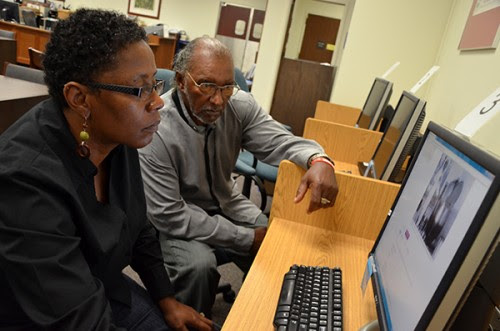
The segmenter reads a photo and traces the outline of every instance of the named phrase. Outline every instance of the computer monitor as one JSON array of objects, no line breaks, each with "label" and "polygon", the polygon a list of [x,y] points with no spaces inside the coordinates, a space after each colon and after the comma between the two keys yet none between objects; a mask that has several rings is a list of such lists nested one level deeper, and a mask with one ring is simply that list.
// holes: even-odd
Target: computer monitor
[{"label": "computer monitor", "polygon": [[2,20],[9,21],[15,21],[20,24],[19,9],[19,4],[17,3],[5,0],[0,0],[0,16]]},{"label": "computer monitor", "polygon": [[148,26],[143,27],[146,32],[146,34],[151,34],[156,35],[160,37],[164,37],[164,26],[161,24],[158,25]]},{"label": "computer monitor", "polygon": [[500,200],[498,196],[500,188],[500,159],[474,145],[450,130],[431,122],[426,131],[420,146],[381,231],[369,256],[370,271],[377,309],[379,327],[383,330],[442,330],[450,326],[494,251],[499,239],[500,217]]},{"label": "computer monitor", "polygon": [[356,124],[355,126],[360,128],[372,130],[376,130],[380,122],[382,116],[391,96],[393,83],[381,78],[376,77],[371,88]]},{"label": "computer monitor", "polygon": [[22,17],[25,25],[33,27],[38,27],[37,21],[36,18],[36,14],[33,10],[27,9],[22,9],[21,12]]},{"label": "computer monitor", "polygon": [[363,162],[357,163],[361,174],[386,181],[398,182],[402,182],[402,173],[401,169],[407,156],[411,149],[418,135],[424,119],[426,102],[415,96],[409,92],[403,91],[395,110],[394,114],[389,123],[370,161],[366,165]]}]

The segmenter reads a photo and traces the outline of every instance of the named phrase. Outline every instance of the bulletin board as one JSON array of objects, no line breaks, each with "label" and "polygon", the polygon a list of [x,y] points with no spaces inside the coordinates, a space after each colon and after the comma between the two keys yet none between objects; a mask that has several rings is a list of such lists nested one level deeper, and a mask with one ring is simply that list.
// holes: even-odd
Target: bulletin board
[{"label": "bulletin board", "polygon": [[500,0],[473,0],[473,2],[458,48],[460,50],[483,49],[495,49],[497,46],[500,39]]}]

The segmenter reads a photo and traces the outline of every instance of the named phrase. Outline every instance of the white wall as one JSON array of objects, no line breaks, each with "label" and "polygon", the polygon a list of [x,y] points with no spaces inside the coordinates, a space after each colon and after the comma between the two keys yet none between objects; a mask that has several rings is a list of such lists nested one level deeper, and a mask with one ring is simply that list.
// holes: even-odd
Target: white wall
[{"label": "white wall", "polygon": [[252,88],[252,93],[257,101],[263,108],[269,112],[271,105],[282,52],[292,0],[268,0],[267,8],[256,66],[254,81]]},{"label": "white wall", "polygon": [[[422,0],[418,1],[408,0],[383,0],[375,1],[357,0],[355,6],[341,63],[337,73],[335,87],[330,101],[337,103],[361,108],[366,98],[374,78],[381,75],[396,62],[400,61],[401,65],[386,78],[394,83],[391,104],[395,106],[403,89],[408,90],[436,63],[436,59],[446,26],[453,0]],[[428,85],[424,85],[418,92],[418,96],[424,95]]]},{"label": "white wall", "polygon": [[[500,87],[500,46],[495,50],[459,51],[458,45],[472,4],[472,0],[456,0],[454,4],[443,40],[442,46],[436,61],[441,67],[438,75],[430,82],[428,92],[425,97],[428,102],[428,113],[427,120],[432,120],[452,128],[486,97]],[[471,139],[500,156],[500,115],[497,115]]]}]

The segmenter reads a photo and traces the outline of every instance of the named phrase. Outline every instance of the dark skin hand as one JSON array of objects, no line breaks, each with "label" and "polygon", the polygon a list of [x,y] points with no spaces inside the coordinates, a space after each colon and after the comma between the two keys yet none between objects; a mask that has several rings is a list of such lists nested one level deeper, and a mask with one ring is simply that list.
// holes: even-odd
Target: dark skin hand
[{"label": "dark skin hand", "polygon": [[267,228],[265,227],[258,227],[260,228],[256,228],[255,231],[254,240],[250,250],[250,253],[255,256],[257,253],[263,241],[267,231]]},{"label": "dark skin hand", "polygon": [[173,297],[168,297],[159,301],[158,303],[168,325],[172,330],[179,331],[188,331],[188,328],[203,331],[212,331],[212,321],[208,319],[190,307],[179,302]]},{"label": "dark skin hand", "polygon": [[[311,191],[311,197],[307,212],[307,213],[311,213],[321,208],[327,208],[334,205],[338,192],[338,188],[334,171],[330,165],[322,162],[317,162],[309,168],[302,178],[294,200],[295,203],[301,202],[309,188]],[[321,204],[321,198],[325,198],[331,202],[327,204]]]}]

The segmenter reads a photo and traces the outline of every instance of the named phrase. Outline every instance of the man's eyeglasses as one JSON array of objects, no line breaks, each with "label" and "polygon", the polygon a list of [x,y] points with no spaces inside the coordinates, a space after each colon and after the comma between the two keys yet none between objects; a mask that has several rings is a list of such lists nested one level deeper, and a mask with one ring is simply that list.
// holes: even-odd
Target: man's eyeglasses
[{"label": "man's eyeglasses", "polygon": [[221,86],[218,85],[213,83],[208,83],[206,82],[198,84],[193,78],[190,74],[190,73],[186,71],[187,74],[198,89],[204,94],[212,96],[213,95],[218,91],[216,90],[220,90],[223,97],[228,98],[235,94],[239,89],[238,85],[233,84]]},{"label": "man's eyeglasses", "polygon": [[142,87],[135,87],[119,85],[112,84],[92,83],[88,84],[89,87],[117,92],[133,95],[138,97],[144,100],[150,97],[154,90],[160,95],[163,91],[165,80],[155,80],[155,84],[151,85],[147,85]]}]

